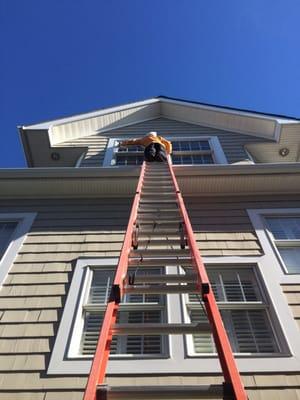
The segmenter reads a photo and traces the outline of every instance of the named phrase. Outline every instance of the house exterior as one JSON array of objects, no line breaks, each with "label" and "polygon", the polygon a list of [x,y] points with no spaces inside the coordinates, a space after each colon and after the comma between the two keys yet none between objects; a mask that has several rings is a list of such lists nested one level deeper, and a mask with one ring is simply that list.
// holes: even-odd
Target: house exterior
[{"label": "house exterior", "polygon": [[[208,271],[249,399],[300,399],[300,121],[290,118],[218,107],[163,97],[138,102],[19,128],[28,168],[0,170],[0,276],[2,287],[0,293],[0,399],[31,400],[82,399],[112,276],[117,263],[139,174],[142,155],[140,148],[122,149],[117,145],[122,139],[139,137],[153,130],[172,141],[174,170],[191,220],[198,245]],[[112,394],[110,398],[135,399],[167,399],[221,398],[215,389],[223,380],[212,340],[208,334],[124,338],[113,341],[112,354],[108,368],[107,383],[120,389],[119,394]],[[196,296],[174,294],[166,296],[139,297],[122,305],[122,317],[127,322],[141,321],[145,306],[152,321],[186,322],[204,320],[203,310]],[[174,267],[166,265],[167,273],[174,273]]]}]

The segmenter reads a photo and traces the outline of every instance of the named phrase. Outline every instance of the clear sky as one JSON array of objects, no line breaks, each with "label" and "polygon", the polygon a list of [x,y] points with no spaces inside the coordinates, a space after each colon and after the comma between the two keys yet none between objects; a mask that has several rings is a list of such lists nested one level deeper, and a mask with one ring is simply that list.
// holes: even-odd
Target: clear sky
[{"label": "clear sky", "polygon": [[269,113],[300,117],[300,0],[99,0],[0,0],[0,111],[1,121],[0,142],[1,148],[0,167],[25,167],[25,162],[16,127],[22,125],[161,95]]}]

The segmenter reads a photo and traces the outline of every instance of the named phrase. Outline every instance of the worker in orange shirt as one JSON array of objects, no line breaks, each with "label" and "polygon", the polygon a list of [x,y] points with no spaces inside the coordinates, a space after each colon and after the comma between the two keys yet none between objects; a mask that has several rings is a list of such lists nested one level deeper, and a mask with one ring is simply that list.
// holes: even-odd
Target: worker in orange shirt
[{"label": "worker in orange shirt", "polygon": [[130,140],[125,140],[120,143],[120,146],[140,145],[145,147],[144,154],[145,160],[149,162],[155,162],[153,161],[162,162],[167,162],[167,155],[172,154],[172,143],[164,138],[157,135],[157,132],[149,132],[147,135],[141,138]]}]

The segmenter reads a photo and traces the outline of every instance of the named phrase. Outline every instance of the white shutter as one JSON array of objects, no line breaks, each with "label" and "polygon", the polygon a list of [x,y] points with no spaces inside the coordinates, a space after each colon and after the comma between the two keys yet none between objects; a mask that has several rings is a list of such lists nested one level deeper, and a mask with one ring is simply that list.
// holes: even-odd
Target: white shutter
[{"label": "white shutter", "polygon": [[[231,343],[234,351],[241,353],[271,353],[278,352],[278,348],[265,311],[263,310],[233,310],[229,311],[222,311],[222,314],[227,314],[227,318],[223,318],[223,320],[231,322],[227,330],[229,334]],[[224,325],[227,325],[226,321]]]},{"label": "white shutter", "polygon": [[[209,333],[198,333],[200,334],[195,334],[191,337],[193,337],[194,352],[197,353],[211,353],[215,352],[215,346],[214,341],[211,334]],[[203,311],[204,310],[191,310],[190,314],[190,318],[191,322],[207,322],[207,318]]]},{"label": "white shutter", "polygon": [[[84,318],[84,326],[81,341],[81,346],[80,350],[81,354],[88,355],[94,354],[105,310],[105,305],[108,300],[114,275],[114,271],[110,269],[94,269],[93,276],[88,298],[88,303],[83,306]],[[118,323],[159,323],[163,321],[163,307],[156,309],[151,309],[152,305],[149,303],[154,303],[156,307],[164,303],[162,295],[151,294],[147,295],[133,294],[131,295],[126,295],[122,304],[122,309],[118,314]],[[111,354],[152,355],[160,355],[163,350],[163,336],[157,335],[150,335],[146,336],[122,336],[114,337],[111,346]],[[138,275],[151,274],[157,274],[161,273],[161,269],[145,269],[137,271]],[[147,309],[141,310],[141,303],[147,304]],[[136,303],[137,310],[132,309],[133,303]],[[128,307],[129,302],[131,310],[126,310],[126,306]],[[98,304],[99,310],[94,309]],[[93,306],[92,312],[90,306]]]}]

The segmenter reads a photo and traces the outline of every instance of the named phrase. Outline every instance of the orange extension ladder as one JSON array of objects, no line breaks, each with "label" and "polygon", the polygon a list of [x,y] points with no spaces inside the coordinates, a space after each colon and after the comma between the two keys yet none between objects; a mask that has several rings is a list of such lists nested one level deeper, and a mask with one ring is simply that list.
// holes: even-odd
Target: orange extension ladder
[{"label": "orange extension ladder", "polygon": [[[198,249],[190,221],[176,179],[171,162],[169,158],[167,163],[143,163],[119,260],[113,283],[109,300],[107,304],[101,329],[83,400],[103,400],[108,398],[108,393],[104,381],[110,350],[113,335],[128,335],[185,334],[208,332],[212,333],[218,354],[224,378],[222,393],[225,399],[246,400],[247,396],[233,356],[231,348],[211,286],[202,260]],[[163,323],[159,324],[148,323],[140,324],[117,324],[116,320],[120,303],[124,294],[129,293],[195,293],[199,294],[202,298],[209,322],[182,324]],[[174,235],[174,229],[177,236],[178,250],[158,250],[154,252],[147,249],[138,249],[139,243],[139,237],[143,237],[149,230],[154,225],[160,236]],[[187,267],[186,274],[170,275],[160,275],[156,277],[152,275],[137,275],[134,283],[129,276],[128,268],[158,267],[166,267],[171,265]],[[165,217],[158,220],[157,216],[160,210]]]}]

